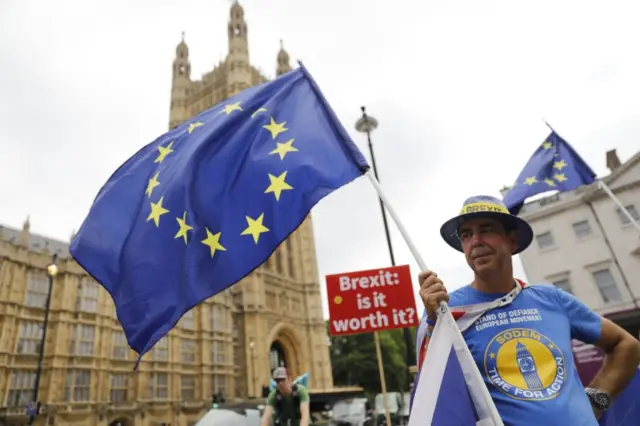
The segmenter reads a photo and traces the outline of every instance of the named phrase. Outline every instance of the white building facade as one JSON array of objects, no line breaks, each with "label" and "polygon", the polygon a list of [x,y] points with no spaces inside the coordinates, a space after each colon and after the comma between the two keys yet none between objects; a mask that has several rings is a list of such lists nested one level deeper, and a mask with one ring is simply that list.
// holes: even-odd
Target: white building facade
[{"label": "white building facade", "polygon": [[[549,282],[573,294],[597,312],[617,322],[637,337],[640,330],[640,233],[612,199],[595,183],[570,192],[557,194],[527,203],[519,214],[532,225],[535,236],[532,246],[519,255],[529,282]],[[614,150],[607,153],[607,164],[612,173],[601,179],[614,193],[636,221],[640,223],[640,151],[625,163],[621,164]]]}]

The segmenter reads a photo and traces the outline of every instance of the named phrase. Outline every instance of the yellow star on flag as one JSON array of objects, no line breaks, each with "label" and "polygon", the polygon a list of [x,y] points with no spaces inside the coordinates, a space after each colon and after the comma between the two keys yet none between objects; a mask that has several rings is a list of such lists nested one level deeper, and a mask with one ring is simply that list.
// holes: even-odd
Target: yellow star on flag
[{"label": "yellow star on flag", "polygon": [[334,303],[338,305],[342,303],[343,299],[341,296],[338,295],[334,297]]},{"label": "yellow star on flag", "polygon": [[565,167],[567,166],[567,163],[563,160],[558,161],[554,162],[553,167],[554,168],[560,171]]},{"label": "yellow star on flag", "polygon": [[549,149],[553,146],[551,142],[545,141],[542,145],[543,148],[545,149]]},{"label": "yellow star on flag", "polygon": [[206,235],[207,233],[207,238],[201,241],[202,243],[206,245],[210,248],[210,253],[212,259],[217,251],[227,251],[220,243],[221,232],[214,234],[207,228],[205,226]]},{"label": "yellow star on flag", "polygon": [[162,206],[163,198],[162,196],[159,201],[156,203],[151,202],[151,212],[148,217],[147,221],[153,220],[156,226],[159,227],[160,216],[164,214],[169,213],[169,210],[168,210]]},{"label": "yellow star on flag", "polygon": [[279,155],[281,160],[283,160],[286,154],[290,152],[298,152],[298,149],[292,146],[294,139],[290,139],[289,141],[283,143],[277,142],[277,148],[270,152],[269,155],[277,154]]},{"label": "yellow star on flag", "polygon": [[251,117],[252,119],[261,112],[267,112],[267,109],[262,107],[252,113]]},{"label": "yellow star on flag", "polygon": [[266,233],[270,230],[263,225],[264,213],[263,213],[255,220],[248,216],[245,216],[248,224],[248,226],[240,235],[252,235],[256,245],[258,243],[259,237],[262,233]]},{"label": "yellow star on flag", "polygon": [[530,186],[538,182],[535,176],[534,177],[530,177],[526,178],[524,183]]},{"label": "yellow star on flag", "polygon": [[288,130],[285,126],[286,122],[278,123],[277,124],[273,118],[274,117],[270,117],[270,124],[266,125],[262,127],[268,130],[269,130],[271,134],[273,139],[275,139],[278,135],[279,134],[287,130]]},{"label": "yellow star on flag", "polygon": [[567,180],[568,179],[565,175],[564,173],[559,173],[554,175],[554,179],[559,182],[563,182]]},{"label": "yellow star on flag", "polygon": [[556,186],[556,183],[552,180],[550,178],[546,178],[545,180],[544,178],[544,182],[548,184],[549,186],[554,187]]},{"label": "yellow star on flag", "polygon": [[160,146],[157,147],[159,153],[158,157],[154,160],[154,163],[162,163],[166,156],[173,152],[172,147],[174,142],[172,140],[166,147]]},{"label": "yellow star on flag", "polygon": [[236,111],[242,111],[244,110],[240,107],[240,103],[242,102],[237,102],[233,104],[228,104],[224,106],[224,109],[219,113],[226,113],[226,115],[229,115],[231,112]]},{"label": "yellow star on flag", "polygon": [[194,229],[194,228],[186,223],[186,217],[187,213],[186,210],[183,214],[182,218],[176,217],[176,219],[179,225],[179,229],[174,238],[176,239],[182,237],[186,245],[188,243],[188,239],[187,232]]},{"label": "yellow star on flag", "polygon": [[199,122],[189,123],[188,133],[190,134],[198,127],[203,126],[203,123]]},{"label": "yellow star on flag", "polygon": [[154,178],[149,179],[147,187],[145,193],[150,198],[152,194],[153,189],[159,185],[160,185],[160,182],[156,179],[158,179],[159,173],[157,173],[152,177]]},{"label": "yellow star on flag", "polygon": [[269,173],[268,175],[270,180],[270,186],[265,190],[265,194],[268,193],[274,193],[276,200],[279,201],[280,196],[283,190],[291,190],[294,188],[288,184],[285,180],[286,179],[287,171],[285,171],[277,177]]}]

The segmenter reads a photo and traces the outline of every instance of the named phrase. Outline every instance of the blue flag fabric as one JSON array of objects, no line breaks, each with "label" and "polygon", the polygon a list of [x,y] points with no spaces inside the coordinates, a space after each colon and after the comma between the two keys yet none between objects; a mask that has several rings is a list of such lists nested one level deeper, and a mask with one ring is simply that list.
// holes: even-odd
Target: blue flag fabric
[{"label": "blue flag fabric", "polygon": [[264,262],[272,253],[305,219],[314,205],[327,195],[365,173],[370,166],[339,121],[307,70],[301,63],[299,68],[274,80],[246,90],[173,129],[138,151],[114,173],[99,192],[70,248],[73,258],[110,293],[130,347],[139,353],[138,362],[191,308],[239,281]]},{"label": "blue flag fabric", "polygon": [[592,184],[597,176],[589,166],[570,145],[553,130],[545,141],[534,153],[530,158],[519,175],[514,185],[506,194],[504,198],[504,203],[512,214],[517,215],[527,198],[549,191],[556,190],[564,192],[573,190],[583,185]]}]

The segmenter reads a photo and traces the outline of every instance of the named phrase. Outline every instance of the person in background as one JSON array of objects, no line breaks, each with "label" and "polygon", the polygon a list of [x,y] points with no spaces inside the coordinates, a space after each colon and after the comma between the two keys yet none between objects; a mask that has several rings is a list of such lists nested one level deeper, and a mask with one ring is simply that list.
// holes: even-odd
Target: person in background
[{"label": "person in background", "polygon": [[277,367],[273,373],[273,378],[276,383],[276,388],[270,392],[267,399],[267,403],[262,418],[261,426],[270,426],[270,422],[272,418],[274,426],[309,426],[310,422],[309,396],[308,391],[302,384],[294,384],[285,367]]}]

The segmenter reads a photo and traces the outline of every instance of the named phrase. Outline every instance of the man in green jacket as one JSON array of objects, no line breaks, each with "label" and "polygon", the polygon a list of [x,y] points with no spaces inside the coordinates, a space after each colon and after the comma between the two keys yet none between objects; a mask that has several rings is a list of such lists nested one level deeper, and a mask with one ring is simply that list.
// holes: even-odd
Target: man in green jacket
[{"label": "man in green jacket", "polygon": [[272,416],[274,426],[309,426],[310,421],[309,400],[308,390],[302,384],[293,384],[291,378],[284,367],[277,367],[273,373],[273,378],[276,383],[276,388],[270,392],[262,419],[261,426],[269,426]]}]

